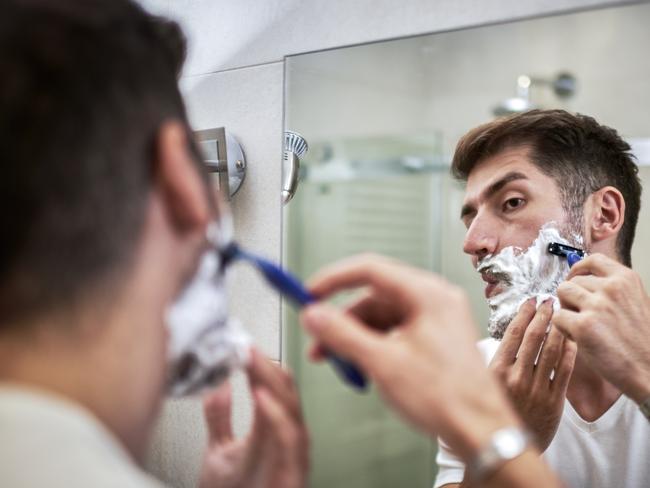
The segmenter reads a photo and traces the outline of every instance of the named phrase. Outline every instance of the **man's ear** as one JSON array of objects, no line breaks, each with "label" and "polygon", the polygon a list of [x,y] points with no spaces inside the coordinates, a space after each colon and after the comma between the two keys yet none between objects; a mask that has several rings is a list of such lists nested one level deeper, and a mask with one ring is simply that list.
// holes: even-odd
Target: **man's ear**
[{"label": "man's ear", "polygon": [[177,121],[166,121],[159,130],[156,142],[156,158],[154,171],[156,176],[156,184],[160,185],[161,195],[168,210],[171,221],[180,231],[186,231],[198,227],[202,228],[206,226],[210,217],[210,210],[208,200],[208,193],[197,169],[189,144],[187,130],[183,124]]},{"label": "man's ear", "polygon": [[587,229],[591,236],[591,242],[597,242],[606,240],[617,236],[624,222],[625,210],[625,201],[621,192],[613,186],[606,186],[592,194],[590,198],[591,202],[589,214],[587,216]]}]

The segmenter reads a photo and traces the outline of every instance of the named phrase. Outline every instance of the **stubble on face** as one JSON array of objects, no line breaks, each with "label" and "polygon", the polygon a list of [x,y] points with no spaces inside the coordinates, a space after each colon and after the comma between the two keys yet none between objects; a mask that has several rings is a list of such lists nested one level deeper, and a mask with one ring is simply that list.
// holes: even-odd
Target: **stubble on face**
[{"label": "stubble on face", "polygon": [[548,243],[558,242],[582,248],[582,233],[576,231],[576,226],[566,222],[560,225],[553,222],[548,222],[542,226],[536,238],[529,248],[525,250],[511,246],[503,249],[497,254],[485,257],[479,263],[477,268],[494,292],[487,297],[490,313],[488,325],[488,332],[491,337],[500,340],[522,305],[531,298],[536,298],[538,306],[549,298],[557,302],[557,288],[569,273],[569,266],[565,259],[548,253]]}]

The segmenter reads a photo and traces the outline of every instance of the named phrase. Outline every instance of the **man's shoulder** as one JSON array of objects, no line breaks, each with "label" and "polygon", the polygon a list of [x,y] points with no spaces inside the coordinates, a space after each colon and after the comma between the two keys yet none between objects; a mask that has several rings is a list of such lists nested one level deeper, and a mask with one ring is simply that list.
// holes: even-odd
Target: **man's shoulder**
[{"label": "man's shoulder", "polygon": [[0,470],[0,486],[36,487],[40,486],[61,487],[74,487],[89,486],[102,487],[117,486],[129,488],[160,488],[160,484],[134,464],[130,457],[99,421],[79,406],[56,396],[24,388],[6,387],[0,386],[0,424],[3,435],[0,441],[0,457],[3,461],[4,469]]}]

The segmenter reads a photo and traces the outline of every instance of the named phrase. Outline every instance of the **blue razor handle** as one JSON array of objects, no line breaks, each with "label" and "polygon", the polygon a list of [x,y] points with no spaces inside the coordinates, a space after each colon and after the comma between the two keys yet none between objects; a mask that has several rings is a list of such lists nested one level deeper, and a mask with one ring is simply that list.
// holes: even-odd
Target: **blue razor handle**
[{"label": "blue razor handle", "polygon": [[568,254],[567,255],[567,261],[569,265],[569,267],[571,267],[575,264],[581,260],[584,257],[577,253],[570,253]]},{"label": "blue razor handle", "polygon": [[[273,287],[300,307],[305,306],[316,301],[315,297],[307,291],[298,279],[275,264],[265,259],[242,250],[238,248],[235,254],[235,257],[245,260],[255,265],[265,278]],[[347,360],[340,357],[329,351],[325,351],[328,359],[330,363],[338,373],[341,378],[349,384],[360,390],[365,390],[367,387],[367,380],[361,371],[352,363]]]}]

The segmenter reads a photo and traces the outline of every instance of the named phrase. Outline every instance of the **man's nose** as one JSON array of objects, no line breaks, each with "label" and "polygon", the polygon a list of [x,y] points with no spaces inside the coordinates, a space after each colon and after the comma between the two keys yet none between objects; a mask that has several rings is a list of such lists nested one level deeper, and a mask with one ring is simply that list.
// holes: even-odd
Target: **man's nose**
[{"label": "man's nose", "polygon": [[475,219],[467,230],[463,245],[463,251],[479,261],[486,256],[495,253],[498,241],[497,236],[496,229],[487,222],[482,222],[477,219]]}]

